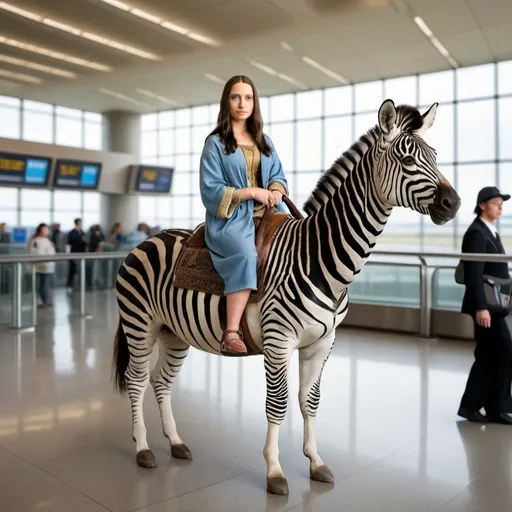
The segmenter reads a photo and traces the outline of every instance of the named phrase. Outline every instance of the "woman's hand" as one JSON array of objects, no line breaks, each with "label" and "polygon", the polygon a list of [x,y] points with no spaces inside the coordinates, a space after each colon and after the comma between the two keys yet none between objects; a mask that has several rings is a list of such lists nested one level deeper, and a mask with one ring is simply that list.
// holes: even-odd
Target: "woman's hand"
[{"label": "woman's hand", "polygon": [[261,188],[253,188],[251,191],[251,197],[255,200],[267,206],[271,206],[272,207],[276,204],[276,200],[273,193],[271,191]]},{"label": "woman's hand", "polygon": [[277,205],[281,203],[283,195],[282,193],[276,190],[275,189],[272,193],[274,197],[275,203],[275,205]]},{"label": "woman's hand", "polygon": [[478,325],[485,328],[489,328],[491,324],[491,316],[489,311],[487,310],[478,310],[476,314],[476,321]]}]

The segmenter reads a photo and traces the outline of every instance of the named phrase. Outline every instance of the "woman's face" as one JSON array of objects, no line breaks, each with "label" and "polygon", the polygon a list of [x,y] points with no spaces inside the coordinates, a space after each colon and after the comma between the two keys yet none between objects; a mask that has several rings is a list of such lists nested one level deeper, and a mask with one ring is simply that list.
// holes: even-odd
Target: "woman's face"
[{"label": "woman's face", "polygon": [[232,86],[229,97],[230,116],[235,121],[241,121],[246,120],[253,114],[254,104],[253,91],[251,85],[243,82],[238,82]]},{"label": "woman's face", "polygon": [[49,228],[46,226],[41,227],[40,236],[44,237],[48,237],[49,235]]}]

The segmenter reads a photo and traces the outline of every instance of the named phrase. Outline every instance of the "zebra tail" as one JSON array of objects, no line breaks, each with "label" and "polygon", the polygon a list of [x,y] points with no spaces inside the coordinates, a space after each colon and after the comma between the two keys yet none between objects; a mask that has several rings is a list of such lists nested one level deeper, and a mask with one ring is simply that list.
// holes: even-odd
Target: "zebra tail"
[{"label": "zebra tail", "polygon": [[121,395],[125,393],[127,389],[126,384],[125,373],[129,364],[130,356],[126,335],[123,329],[120,318],[115,338],[114,346],[113,363],[112,361],[114,376],[114,390],[121,394]]}]

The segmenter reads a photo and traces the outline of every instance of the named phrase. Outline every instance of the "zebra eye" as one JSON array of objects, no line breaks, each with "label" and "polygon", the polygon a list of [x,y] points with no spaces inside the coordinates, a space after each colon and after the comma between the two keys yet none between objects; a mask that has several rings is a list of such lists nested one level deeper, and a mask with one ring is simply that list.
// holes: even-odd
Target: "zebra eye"
[{"label": "zebra eye", "polygon": [[402,160],[403,164],[404,165],[410,167],[415,165],[416,164],[415,159],[411,156],[407,156]]}]

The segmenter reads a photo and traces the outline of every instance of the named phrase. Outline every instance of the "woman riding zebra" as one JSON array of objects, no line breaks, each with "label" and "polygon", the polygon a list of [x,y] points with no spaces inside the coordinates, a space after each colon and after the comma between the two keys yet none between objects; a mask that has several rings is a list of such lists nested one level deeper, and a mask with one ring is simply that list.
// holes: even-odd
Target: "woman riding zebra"
[{"label": "woman riding zebra", "polygon": [[200,192],[206,211],[206,222],[205,239],[211,254],[214,266],[224,281],[227,306],[227,326],[222,336],[221,351],[226,354],[244,354],[248,351],[241,338],[240,321],[252,290],[257,290],[257,254],[255,246],[253,217],[261,217],[265,206],[282,208],[282,196],[287,194],[287,182],[279,159],[269,137],[263,134],[263,124],[256,87],[248,77],[242,75],[232,77],[225,85],[221,99],[217,126],[207,139],[201,158],[200,169]]},{"label": "woman riding zebra", "polygon": [[[460,198],[436,166],[436,151],[423,140],[423,135],[433,124],[437,108],[436,103],[422,115],[412,106],[396,106],[387,99],[379,109],[376,125],[339,157],[321,177],[303,208],[307,216],[302,219],[287,218],[276,231],[263,276],[264,293],[260,301],[248,304],[245,313],[253,340],[263,354],[267,391],[265,407],[268,425],[264,454],[267,465],[267,491],[277,494],[288,494],[288,485],[279,461],[278,437],[288,404],[288,370],[292,352],[299,351],[299,402],[304,421],[303,453],[309,458],[310,477],[316,481],[333,482],[333,476],[318,454],[315,432],[315,419],[320,400],[321,375],[335,340],[336,329],[347,315],[349,285],[363,269],[394,207],[402,206],[429,216],[434,224],[441,225],[454,218],[460,206]],[[226,341],[223,325],[226,297],[175,287],[172,277],[183,245],[190,236],[191,230],[172,229],[164,231],[148,239],[130,252],[120,269],[117,280],[118,309],[120,316],[114,351],[115,384],[121,392],[128,391],[132,413],[132,434],[136,444],[137,462],[142,467],[156,467],[156,459],[148,445],[142,403],[147,386],[151,382],[160,410],[164,434],[169,439],[172,456],[190,459],[191,452],[179,436],[171,405],[171,389],[191,346],[220,356],[222,341]],[[151,353],[157,340],[160,348],[158,365],[150,372]],[[286,183],[269,171],[263,184],[266,189],[274,180],[286,187]],[[274,193],[261,191],[261,204],[273,204]],[[240,213],[249,211],[246,222],[252,223],[249,201],[236,206]],[[233,210],[232,195],[226,195],[225,208]],[[213,202],[208,207],[212,215],[218,210],[220,203]],[[221,149],[220,137],[212,137],[205,148],[216,141]],[[260,138],[258,149],[264,156],[266,148]],[[244,175],[238,168],[239,184]],[[217,185],[226,188],[227,179]],[[244,159],[240,156],[239,165],[243,168]]]}]

